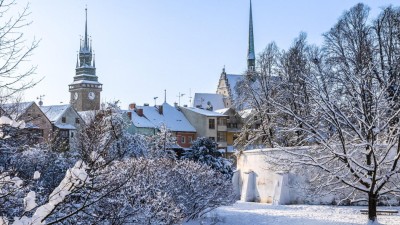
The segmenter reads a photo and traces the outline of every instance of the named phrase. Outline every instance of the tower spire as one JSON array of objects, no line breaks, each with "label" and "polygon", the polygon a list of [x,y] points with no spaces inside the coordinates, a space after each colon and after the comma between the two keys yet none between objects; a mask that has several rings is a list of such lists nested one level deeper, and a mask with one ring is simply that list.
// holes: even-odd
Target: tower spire
[{"label": "tower spire", "polygon": [[252,10],[252,4],[251,0],[250,1],[250,5],[249,22],[249,30],[248,49],[248,54],[247,58],[248,70],[253,71],[255,70],[255,60],[254,41],[253,27]]},{"label": "tower spire", "polygon": [[88,49],[88,40],[87,25],[87,5],[85,8],[85,31],[84,44],[84,48],[87,49]]}]

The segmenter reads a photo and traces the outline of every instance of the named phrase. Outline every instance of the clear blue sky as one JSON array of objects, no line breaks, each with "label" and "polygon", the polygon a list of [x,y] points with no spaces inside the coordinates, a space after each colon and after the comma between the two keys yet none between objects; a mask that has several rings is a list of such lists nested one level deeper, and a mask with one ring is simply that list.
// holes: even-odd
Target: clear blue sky
[{"label": "clear blue sky", "polygon": [[[37,78],[44,77],[43,81],[25,94],[25,101],[35,100],[38,95],[45,95],[44,100],[45,105],[64,103],[69,103],[68,85],[73,79],[80,36],[84,34],[85,4],[88,8],[88,31],[93,40],[93,45],[96,55],[96,63],[98,79],[103,84],[102,101],[120,100],[122,108],[127,108],[128,103],[135,102],[139,104],[154,103],[153,97],[158,96],[157,103],[162,103],[164,96],[164,89],[167,89],[167,102],[172,103],[178,100],[178,92],[187,94],[181,99],[181,104],[189,104],[189,92],[215,93],[220,73],[224,64],[228,73],[242,74],[246,67],[246,58],[248,31],[249,0],[122,0],[116,1],[94,0],[32,0],[30,4],[32,25],[25,29],[28,38],[35,36],[41,40],[40,46],[34,53],[29,63],[37,65]],[[257,54],[270,42],[275,41],[280,48],[287,49],[302,30],[308,34],[309,43],[322,44],[321,34],[329,30],[343,12],[361,1],[349,0],[290,0],[283,1],[253,0],[253,11],[255,46]],[[392,0],[362,1],[371,7],[371,15],[375,16],[379,11],[380,7],[392,4],[398,6],[399,1]],[[17,0],[18,5],[24,5],[27,0]]]}]

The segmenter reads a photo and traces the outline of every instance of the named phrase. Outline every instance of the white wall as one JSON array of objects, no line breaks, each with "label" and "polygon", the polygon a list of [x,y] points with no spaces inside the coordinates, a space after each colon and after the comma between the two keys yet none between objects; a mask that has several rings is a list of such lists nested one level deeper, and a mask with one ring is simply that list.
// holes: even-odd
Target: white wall
[{"label": "white wall", "polygon": [[262,150],[252,150],[250,151],[245,151],[237,158],[237,171],[235,174],[233,179],[235,190],[239,195],[241,201],[281,204],[290,204],[295,201],[298,202],[299,198],[289,185],[290,178],[293,179],[294,175],[286,173],[277,173],[268,169],[268,165],[265,159],[265,155]]}]

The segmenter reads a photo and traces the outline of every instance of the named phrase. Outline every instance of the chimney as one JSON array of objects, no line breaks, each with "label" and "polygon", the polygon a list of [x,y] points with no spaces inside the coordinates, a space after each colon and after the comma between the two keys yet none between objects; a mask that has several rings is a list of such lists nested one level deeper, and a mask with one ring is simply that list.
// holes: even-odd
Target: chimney
[{"label": "chimney", "polygon": [[128,110],[129,109],[130,110],[134,110],[136,107],[136,103],[133,103],[129,104]]},{"label": "chimney", "polygon": [[174,102],[174,107],[177,108],[178,108],[178,103]]},{"label": "chimney", "polygon": [[163,105],[160,105],[158,108],[159,114],[163,115]]},{"label": "chimney", "polygon": [[149,106],[149,103],[144,103],[144,106]]},{"label": "chimney", "polygon": [[142,108],[138,108],[136,111],[137,115],[141,117],[143,117],[143,109]]},{"label": "chimney", "polygon": [[128,115],[129,120],[132,120],[132,112],[127,112],[127,117]]},{"label": "chimney", "polygon": [[184,107],[188,107],[188,105],[186,104],[184,105],[182,106]]}]

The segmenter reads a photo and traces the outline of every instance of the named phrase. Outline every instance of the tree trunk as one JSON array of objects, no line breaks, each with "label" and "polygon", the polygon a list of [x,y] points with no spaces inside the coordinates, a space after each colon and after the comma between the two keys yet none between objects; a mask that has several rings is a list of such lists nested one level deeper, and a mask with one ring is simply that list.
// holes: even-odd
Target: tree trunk
[{"label": "tree trunk", "polygon": [[375,194],[369,193],[368,196],[368,219],[372,221],[376,221],[377,219],[377,214],[376,210],[377,206],[377,197],[379,197]]}]

